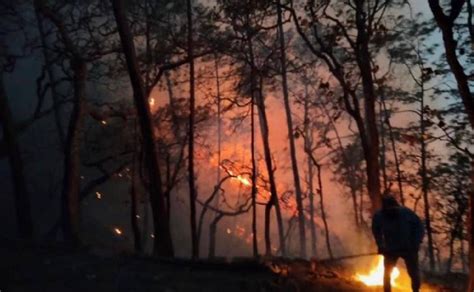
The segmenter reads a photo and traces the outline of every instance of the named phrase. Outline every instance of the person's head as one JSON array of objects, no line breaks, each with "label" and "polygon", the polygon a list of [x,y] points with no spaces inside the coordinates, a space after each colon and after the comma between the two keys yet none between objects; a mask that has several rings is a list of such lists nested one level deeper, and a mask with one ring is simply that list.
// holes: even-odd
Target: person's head
[{"label": "person's head", "polygon": [[395,197],[393,195],[389,194],[386,194],[382,196],[382,209],[390,209],[395,208],[399,206],[399,204]]}]

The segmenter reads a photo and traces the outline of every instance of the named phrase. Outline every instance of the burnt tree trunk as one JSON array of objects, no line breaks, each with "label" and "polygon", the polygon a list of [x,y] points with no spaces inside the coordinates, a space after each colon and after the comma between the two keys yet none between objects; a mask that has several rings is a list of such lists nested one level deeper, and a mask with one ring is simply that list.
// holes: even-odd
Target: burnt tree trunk
[{"label": "burnt tree trunk", "polygon": [[73,103],[73,107],[69,122],[64,155],[64,171],[62,201],[63,206],[62,223],[62,229],[65,240],[74,245],[80,244],[80,208],[79,204],[80,182],[80,168],[81,166],[80,153],[83,131],[83,122],[85,110],[86,81],[87,67],[84,60],[75,58],[71,60],[71,65],[73,72],[73,86],[74,90]]},{"label": "burnt tree trunk", "polygon": [[[22,160],[20,147],[17,138],[17,134],[15,130],[13,118],[10,108],[6,91],[4,87],[3,78],[3,60],[0,59],[1,68],[0,69],[0,123],[2,126],[4,139],[6,143],[6,147],[10,166],[15,199],[15,206],[17,225],[18,223],[19,234],[22,239],[29,241],[33,240],[33,224],[31,214],[31,205],[26,183],[23,160]],[[4,59],[1,55],[0,58]]]},{"label": "burnt tree trunk", "polygon": [[125,14],[124,0],[112,0],[112,4],[122,45],[126,60],[132,87],[134,94],[134,100],[140,126],[141,134],[143,141],[143,150],[146,156],[146,166],[150,183],[149,184],[150,203],[152,208],[154,228],[154,254],[166,257],[172,257],[174,253],[172,244],[169,224],[165,200],[162,188],[162,182],[158,157],[155,147],[155,138],[149,105],[145,92],[136,57],[135,48],[133,42],[133,37],[127,22]]},{"label": "burnt tree trunk", "polygon": [[189,81],[190,85],[189,89],[190,91],[189,117],[188,156],[188,179],[189,189],[190,211],[191,242],[192,246],[192,258],[197,259],[199,256],[199,244],[197,236],[196,223],[196,202],[197,194],[195,184],[194,159],[194,144],[195,110],[195,74],[194,69],[193,46],[194,48],[193,39],[193,30],[192,9],[191,0],[187,0],[188,41],[187,45],[188,55],[190,67],[189,71],[190,77]]},{"label": "burnt tree trunk", "polygon": [[295,193],[297,205],[299,234],[300,257],[305,258],[306,256],[306,239],[305,222],[303,201],[303,197],[300,182],[298,164],[296,154],[296,150],[294,138],[292,114],[289,99],[289,92],[287,78],[287,67],[285,43],[285,38],[283,29],[282,12],[280,0],[278,0],[277,3],[278,29],[280,56],[280,61],[282,82],[283,96],[286,116],[291,163],[292,165],[292,171],[295,189]]}]

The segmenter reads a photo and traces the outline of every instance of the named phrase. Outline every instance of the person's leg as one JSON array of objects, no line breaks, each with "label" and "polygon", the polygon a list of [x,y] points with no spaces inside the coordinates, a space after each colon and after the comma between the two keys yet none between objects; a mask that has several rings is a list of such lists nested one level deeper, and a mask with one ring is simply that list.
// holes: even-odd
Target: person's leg
[{"label": "person's leg", "polygon": [[384,255],[384,292],[391,292],[391,281],[390,276],[393,269],[396,264],[398,257],[394,255]]},{"label": "person's leg", "polygon": [[407,269],[407,271],[411,279],[411,281],[412,291],[417,292],[419,291],[421,283],[420,280],[420,276],[418,258],[418,253],[419,252],[415,251],[414,252],[410,252],[406,254],[403,258],[405,262]]}]

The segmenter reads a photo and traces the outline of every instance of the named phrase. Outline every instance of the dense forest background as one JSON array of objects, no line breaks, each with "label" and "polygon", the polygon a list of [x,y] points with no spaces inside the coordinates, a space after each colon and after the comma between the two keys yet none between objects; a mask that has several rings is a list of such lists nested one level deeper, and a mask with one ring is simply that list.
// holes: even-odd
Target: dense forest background
[{"label": "dense forest background", "polygon": [[150,255],[201,258],[270,255],[320,259],[374,251],[370,230],[371,214],[380,207],[381,195],[390,193],[424,219],[427,234],[419,258],[424,269],[441,273],[455,271],[473,274],[472,223],[472,181],[474,109],[473,82],[474,31],[471,1],[416,0],[290,1],[177,0],[109,1],[0,1],[0,123],[0,222],[2,240],[18,239],[37,243],[60,242],[72,246],[86,246],[106,252],[133,251]]}]

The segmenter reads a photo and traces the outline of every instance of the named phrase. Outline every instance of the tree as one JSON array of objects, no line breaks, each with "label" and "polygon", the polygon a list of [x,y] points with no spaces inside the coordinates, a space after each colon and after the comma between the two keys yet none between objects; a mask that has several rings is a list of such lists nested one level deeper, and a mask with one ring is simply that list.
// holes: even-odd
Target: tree
[{"label": "tree", "polygon": [[125,8],[123,0],[113,0],[112,4],[123,49],[126,59],[130,79],[134,94],[134,100],[139,121],[144,151],[146,158],[148,175],[150,179],[149,189],[151,206],[152,207],[155,236],[154,247],[154,253],[161,256],[169,257],[173,257],[173,249],[167,212],[165,205],[165,200],[162,188],[161,174],[156,150],[154,142],[155,141],[149,105],[142,80],[139,72],[133,40],[131,32],[126,21]]},{"label": "tree", "polygon": [[[457,42],[454,38],[454,27],[455,21],[460,14],[466,0],[455,0],[451,1],[450,10],[449,15],[444,12],[439,0],[428,0],[429,5],[435,20],[442,33],[444,47],[447,61],[452,72],[456,80],[459,94],[463,103],[465,112],[468,117],[471,128],[474,129],[474,99],[469,86],[469,78],[458,58],[457,53]],[[469,223],[468,229],[469,239],[469,251],[470,275],[468,291],[474,290],[474,225],[472,221],[474,217],[474,159],[471,162],[471,187],[469,193]],[[471,7],[469,2],[469,8]],[[472,12],[472,7],[470,11]]]},{"label": "tree", "polygon": [[80,195],[80,169],[81,161],[80,154],[83,131],[83,122],[85,111],[86,85],[87,75],[87,62],[67,30],[62,19],[45,4],[43,0],[34,0],[35,9],[51,21],[55,26],[60,36],[66,52],[69,56],[70,68],[73,74],[72,80],[73,86],[73,107],[69,121],[64,150],[64,172],[62,198],[62,228],[64,239],[74,246],[80,244],[80,209],[79,205]]},{"label": "tree", "polygon": [[194,129],[195,125],[194,121],[195,117],[195,85],[193,49],[194,44],[193,39],[193,30],[192,9],[191,0],[187,0],[187,9],[188,31],[188,42],[187,46],[190,69],[190,90],[189,88],[190,94],[189,126],[188,142],[189,140],[188,149],[188,170],[189,174],[188,181],[189,182],[190,212],[191,239],[192,245],[192,258],[199,258],[199,244],[197,236],[196,223],[196,211],[195,202],[197,195],[195,184],[194,161]]},{"label": "tree", "polygon": [[283,29],[282,10],[280,3],[280,0],[278,0],[277,3],[278,33],[280,57],[280,68],[282,80],[282,87],[285,109],[288,132],[288,138],[290,149],[290,156],[291,160],[293,177],[295,188],[295,193],[297,205],[298,217],[298,222],[300,238],[299,242],[300,244],[300,255],[302,258],[306,258],[306,242],[305,221],[303,203],[302,192],[300,182],[297,158],[296,157],[296,150],[294,138],[294,134],[292,114],[289,99],[289,93],[287,77],[287,66],[285,42],[285,34]]},{"label": "tree", "polygon": [[[396,1],[374,1],[356,0],[353,6],[339,2],[335,3],[330,2],[319,4],[312,1],[306,5],[304,22],[298,15],[292,2],[290,7],[286,7],[292,14],[297,31],[312,54],[322,60],[343,91],[341,96],[346,110],[355,121],[360,135],[366,166],[367,188],[372,204],[372,213],[381,206],[379,152],[379,138],[375,108],[376,96],[376,86],[373,74],[378,70],[379,66],[374,63],[373,51],[383,43],[387,35],[387,29],[379,24],[386,10],[401,4]],[[362,92],[364,112],[361,112],[358,92]],[[354,78],[361,76],[361,84],[359,89],[358,83]],[[357,69],[357,73],[348,71],[349,68]],[[308,37],[307,29],[311,31],[311,38]],[[322,30],[325,25],[330,29]]]}]

